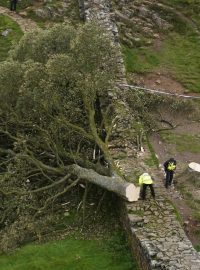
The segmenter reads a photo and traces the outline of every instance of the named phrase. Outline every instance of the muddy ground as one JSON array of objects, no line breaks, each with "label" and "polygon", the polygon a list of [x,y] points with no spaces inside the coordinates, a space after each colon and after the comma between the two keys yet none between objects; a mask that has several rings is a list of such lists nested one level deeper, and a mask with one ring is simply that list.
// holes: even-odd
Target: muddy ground
[{"label": "muddy ground", "polygon": [[[200,151],[198,150],[200,147],[200,114],[194,121],[190,115],[181,114],[175,115],[171,115],[166,111],[162,111],[162,118],[171,123],[175,128],[170,130],[170,125],[163,123],[161,127],[169,130],[167,131],[170,137],[176,136],[174,137],[180,136],[180,141],[163,139],[162,133],[157,132],[151,135],[151,142],[161,167],[163,170],[163,164],[168,158],[173,157],[177,160],[177,170],[174,179],[174,184],[168,193],[170,198],[180,213],[182,218],[182,224],[189,238],[192,242],[194,246],[200,245],[200,182],[191,180],[188,173],[188,163],[193,162],[200,163]],[[136,81],[139,85],[143,85],[149,88],[166,90],[164,91],[180,94],[184,94],[188,91],[183,86],[168,75],[164,75],[159,72],[154,73],[150,73],[146,75],[135,75]],[[191,141],[194,135],[196,139],[196,148],[190,150],[190,148],[188,144],[193,142],[187,140],[184,141],[185,136],[191,136]],[[163,182],[164,180],[164,173],[163,175]]]}]

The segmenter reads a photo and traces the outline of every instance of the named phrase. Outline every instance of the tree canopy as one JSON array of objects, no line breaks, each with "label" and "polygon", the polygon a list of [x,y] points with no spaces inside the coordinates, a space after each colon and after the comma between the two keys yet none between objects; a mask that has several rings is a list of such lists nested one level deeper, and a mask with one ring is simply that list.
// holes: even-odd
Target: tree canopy
[{"label": "tree canopy", "polygon": [[[93,158],[94,148],[98,146],[106,159],[110,159],[107,145],[108,139],[102,139],[101,132],[102,128],[109,129],[112,121],[112,116],[109,110],[102,112],[96,104],[98,99],[103,97],[109,104],[108,89],[112,88],[117,71],[116,48],[104,31],[99,27],[93,24],[86,24],[77,29],[61,23],[47,30],[39,30],[26,34],[15,48],[11,51],[8,59],[0,64],[0,201],[0,228],[7,233],[15,227],[26,224],[25,220],[36,219],[48,208],[49,204],[61,197],[79,181],[78,177],[73,166],[75,164],[87,169],[92,169],[101,174],[108,175],[110,170]],[[5,240],[6,234],[2,234],[1,241]],[[102,113],[100,121],[96,120]]]}]

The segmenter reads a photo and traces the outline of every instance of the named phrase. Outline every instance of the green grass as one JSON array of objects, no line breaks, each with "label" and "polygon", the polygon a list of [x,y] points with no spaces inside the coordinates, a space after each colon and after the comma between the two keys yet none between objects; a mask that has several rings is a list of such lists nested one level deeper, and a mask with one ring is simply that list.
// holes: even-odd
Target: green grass
[{"label": "green grass", "polygon": [[127,72],[135,72],[140,73],[151,72],[155,70],[161,69],[171,74],[175,79],[181,83],[189,90],[193,92],[200,92],[200,51],[199,49],[200,45],[200,41],[197,35],[188,32],[187,34],[183,35],[174,32],[169,34],[168,35],[163,42],[162,47],[159,51],[155,51],[152,47],[134,48],[128,48],[124,46],[122,50],[124,57]]},{"label": "green grass", "polygon": [[191,15],[194,14],[198,14],[200,9],[199,2],[199,0],[161,0],[161,2],[167,5],[171,6],[180,10],[185,14]]},{"label": "green grass", "polygon": [[184,221],[178,209],[174,203],[168,199],[165,200],[173,207],[176,218],[178,222],[179,222],[182,227],[183,227]]},{"label": "green grass", "polygon": [[[146,140],[149,150],[151,154],[151,159],[149,160],[148,161],[149,165],[148,163],[149,166],[153,166],[153,165],[157,167],[158,169],[159,167],[159,163],[158,158],[157,158],[154,150],[153,147],[150,142],[148,136],[146,136]],[[147,159],[145,162],[147,163]],[[150,161],[151,160],[151,164]]]},{"label": "green grass", "polygon": [[177,7],[176,6],[182,7],[183,6],[187,6],[192,8],[192,7],[196,1],[196,4],[198,0],[163,0],[160,2],[162,2],[169,5]]},{"label": "green grass", "polygon": [[196,245],[195,248],[199,253],[200,251],[200,245]]},{"label": "green grass", "polygon": [[0,15],[0,33],[7,29],[11,29],[12,31],[5,37],[0,34],[0,61],[1,61],[5,60],[8,54],[8,53],[12,46],[12,43],[15,42],[19,41],[19,40],[23,34],[20,28],[17,23],[16,23],[8,17],[3,15]]},{"label": "green grass", "polygon": [[138,215],[139,216],[143,217],[144,215],[144,211],[142,210],[131,210],[131,209],[127,212],[130,214]]},{"label": "green grass", "polygon": [[28,245],[22,248],[14,254],[7,256],[0,256],[0,265],[2,270],[52,270],[101,270],[107,269],[110,270],[138,270],[137,266],[133,262],[130,252],[127,248],[124,237],[121,235],[117,234],[106,240],[85,240],[70,238],[40,245]]},{"label": "green grass", "polygon": [[156,56],[153,50],[141,48],[129,48],[125,46],[122,46],[122,52],[124,56],[125,64],[127,72],[132,72],[143,73],[148,72],[154,67],[158,66],[159,62],[159,60]]},{"label": "green grass", "polygon": [[153,159],[151,158],[146,158],[145,160],[144,158],[144,163],[150,167],[154,167],[155,165],[155,163]]},{"label": "green grass", "polygon": [[196,153],[200,153],[200,145],[199,141],[200,141],[199,135],[183,134],[176,134],[168,131],[164,131],[159,133],[163,141],[170,144],[174,144],[177,152],[187,152]]}]

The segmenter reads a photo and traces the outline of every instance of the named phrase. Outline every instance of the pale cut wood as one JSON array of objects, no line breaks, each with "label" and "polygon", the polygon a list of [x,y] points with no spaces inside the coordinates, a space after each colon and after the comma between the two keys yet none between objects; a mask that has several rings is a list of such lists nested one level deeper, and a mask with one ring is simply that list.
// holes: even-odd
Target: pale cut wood
[{"label": "pale cut wood", "polygon": [[192,163],[188,163],[190,164],[188,165],[190,170],[197,172],[199,172],[200,174],[200,164],[194,162],[190,162]]},{"label": "pale cut wood", "polygon": [[140,189],[133,184],[125,181],[119,176],[115,175],[111,177],[101,175],[95,172],[94,170],[90,169],[85,169],[75,164],[70,166],[70,171],[78,177],[78,178],[83,179],[99,186],[107,190],[115,193],[119,196],[125,199],[130,202],[137,201],[139,197],[139,191]]}]

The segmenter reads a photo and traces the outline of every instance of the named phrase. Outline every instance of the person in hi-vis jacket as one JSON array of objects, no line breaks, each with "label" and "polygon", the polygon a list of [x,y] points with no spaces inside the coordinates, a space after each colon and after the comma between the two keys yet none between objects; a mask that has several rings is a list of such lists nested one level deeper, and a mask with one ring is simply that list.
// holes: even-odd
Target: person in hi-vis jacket
[{"label": "person in hi-vis jacket", "polygon": [[153,181],[151,177],[148,173],[143,173],[139,178],[139,184],[141,187],[141,199],[145,200],[146,196],[146,188],[148,187],[150,188],[152,197],[155,198],[155,193],[153,185]]}]

